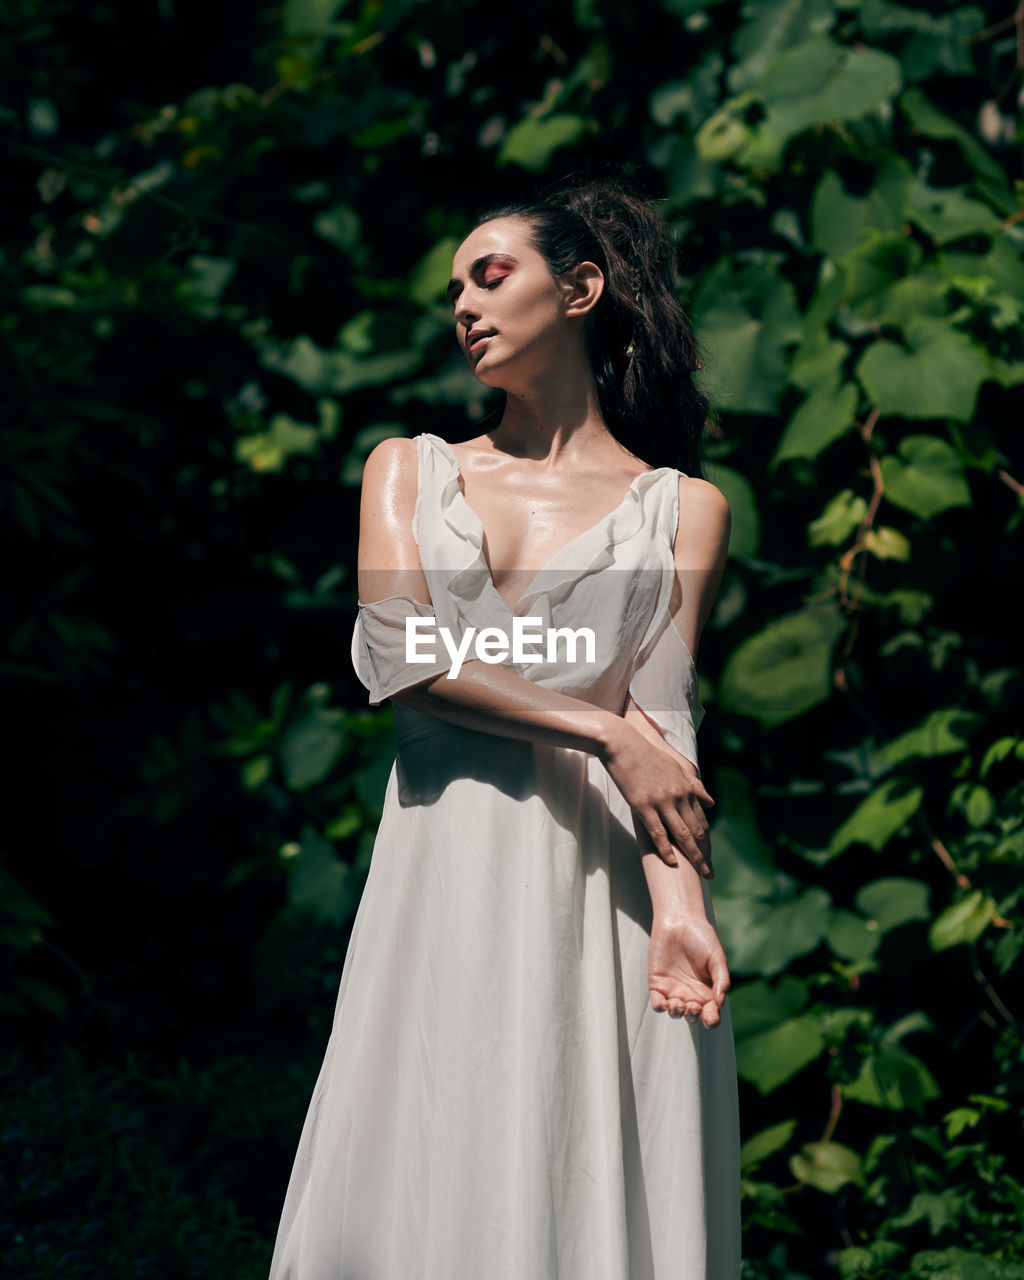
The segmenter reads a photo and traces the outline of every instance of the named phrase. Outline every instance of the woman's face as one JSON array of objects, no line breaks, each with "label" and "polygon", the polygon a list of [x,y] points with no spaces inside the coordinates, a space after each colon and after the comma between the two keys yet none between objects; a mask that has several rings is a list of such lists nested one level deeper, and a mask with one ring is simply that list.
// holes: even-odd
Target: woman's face
[{"label": "woman's face", "polygon": [[531,244],[530,227],[524,219],[512,217],[496,219],[482,224],[469,235],[455,254],[448,294],[454,309],[457,338],[476,377],[486,385],[509,389],[521,380],[534,378],[579,351],[579,327],[570,324],[566,309],[575,292],[571,284],[552,275],[542,254]]}]

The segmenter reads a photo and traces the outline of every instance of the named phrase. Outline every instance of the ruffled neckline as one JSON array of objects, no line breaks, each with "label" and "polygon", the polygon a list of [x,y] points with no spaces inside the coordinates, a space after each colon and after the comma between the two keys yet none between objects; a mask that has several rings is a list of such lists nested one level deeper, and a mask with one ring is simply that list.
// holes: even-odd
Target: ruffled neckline
[{"label": "ruffled neckline", "polygon": [[524,604],[531,605],[538,597],[551,594],[567,583],[573,583],[614,563],[613,548],[636,535],[646,524],[645,495],[667,476],[677,477],[680,473],[672,467],[664,466],[634,476],[620,503],[593,525],[569,541],[538,570],[526,589],[510,608],[497,589],[483,548],[484,530],[481,519],[467,501],[460,485],[461,469],[457,458],[447,441],[431,433],[422,433],[422,438],[441,455],[448,467],[441,494],[441,514],[445,523],[466,546],[472,557],[448,582],[449,590],[479,599],[482,586],[501,610],[514,617]]}]

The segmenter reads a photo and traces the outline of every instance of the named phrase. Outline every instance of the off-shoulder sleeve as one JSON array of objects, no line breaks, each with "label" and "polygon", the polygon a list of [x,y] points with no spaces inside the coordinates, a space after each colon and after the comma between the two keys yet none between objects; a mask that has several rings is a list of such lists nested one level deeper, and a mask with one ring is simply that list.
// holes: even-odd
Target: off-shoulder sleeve
[{"label": "off-shoulder sleeve", "polygon": [[[408,647],[409,634],[415,629],[406,625],[409,619],[436,619],[433,607],[410,596],[397,595],[372,603],[360,603],[352,639],[351,653],[353,665],[361,683],[370,691],[369,704],[375,706],[396,693],[421,683],[450,669],[453,660],[431,626],[419,627],[419,642],[412,651]],[[425,660],[414,660],[416,651],[429,657]]]},{"label": "off-shoulder sleeve", "polygon": [[666,615],[663,624],[654,636],[646,642],[637,655],[629,681],[629,692],[635,703],[660,729],[668,744],[698,767],[696,734],[705,711],[699,700],[695,666],[690,652],[670,616]]}]

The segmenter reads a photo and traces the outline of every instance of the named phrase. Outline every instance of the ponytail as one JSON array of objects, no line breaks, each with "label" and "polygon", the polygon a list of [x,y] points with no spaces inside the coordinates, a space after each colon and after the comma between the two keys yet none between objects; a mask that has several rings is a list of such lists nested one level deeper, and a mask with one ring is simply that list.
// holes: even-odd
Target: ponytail
[{"label": "ponytail", "polygon": [[530,223],[534,244],[557,278],[584,261],[593,261],[605,275],[605,289],[584,332],[603,416],[611,432],[627,449],[655,466],[669,465],[695,477],[701,473],[701,442],[708,411],[707,401],[694,383],[693,374],[701,366],[693,339],[675,296],[676,251],[666,227],[647,202],[617,183],[596,182],[561,190],[541,202],[508,205],[478,215],[476,226],[500,217],[518,217]]}]

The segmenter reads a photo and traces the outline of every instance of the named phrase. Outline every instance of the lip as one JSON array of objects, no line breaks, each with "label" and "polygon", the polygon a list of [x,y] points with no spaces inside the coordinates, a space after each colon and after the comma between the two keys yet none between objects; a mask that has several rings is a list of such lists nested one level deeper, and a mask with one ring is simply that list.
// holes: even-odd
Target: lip
[{"label": "lip", "polygon": [[467,353],[473,353],[480,349],[481,344],[494,335],[495,331],[485,330],[478,328],[474,328],[467,334],[466,343],[466,347]]}]

